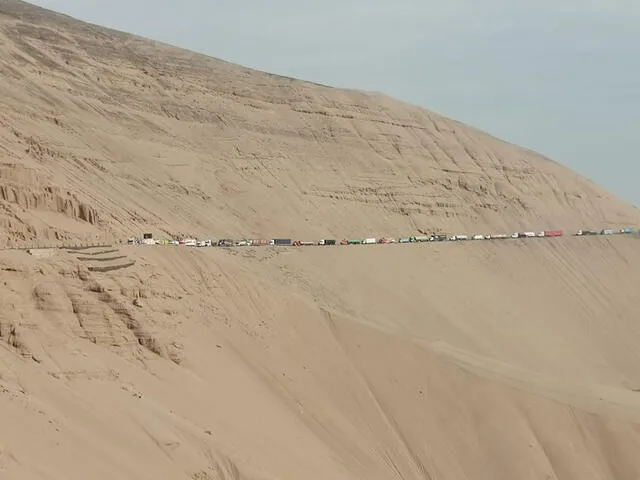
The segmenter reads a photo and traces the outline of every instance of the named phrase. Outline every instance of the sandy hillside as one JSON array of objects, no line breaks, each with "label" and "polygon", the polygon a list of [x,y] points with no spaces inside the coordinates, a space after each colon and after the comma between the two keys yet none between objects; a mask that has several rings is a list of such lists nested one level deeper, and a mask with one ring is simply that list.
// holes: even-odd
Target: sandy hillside
[{"label": "sandy hillside", "polygon": [[618,226],[639,223],[640,213],[585,179],[551,161],[436,114],[375,94],[334,89],[254,71],[136,37],[88,25],[20,2],[0,1],[0,152],[4,159],[0,169],[1,224],[12,233],[7,241],[105,236],[111,234],[121,238],[144,229],[171,234],[189,233],[213,236],[334,236],[399,235],[424,230],[554,228],[602,227],[605,222]]},{"label": "sandy hillside", "polygon": [[[0,479],[17,480],[296,480],[300,479],[375,480],[636,480],[640,475],[640,327],[638,323],[640,240],[635,235],[412,245],[295,248],[189,249],[182,247],[108,247],[80,250],[0,251]],[[419,230],[457,232],[640,225],[638,210],[556,163],[451,120],[377,94],[338,90],[254,71],[60,16],[21,2],[0,0],[0,243],[10,245],[121,238],[146,231],[167,235],[336,237],[413,234]]]}]

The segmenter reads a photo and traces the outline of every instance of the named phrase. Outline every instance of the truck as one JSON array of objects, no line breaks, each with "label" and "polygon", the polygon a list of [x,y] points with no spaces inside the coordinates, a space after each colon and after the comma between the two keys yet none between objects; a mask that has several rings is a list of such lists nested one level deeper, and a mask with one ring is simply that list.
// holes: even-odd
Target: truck
[{"label": "truck", "polygon": [[336,240],[334,239],[323,239],[318,242],[318,245],[336,245]]},{"label": "truck", "polygon": [[415,236],[411,237],[411,242],[428,242],[429,240],[429,236],[425,235],[417,235],[419,236]]},{"label": "truck", "polygon": [[279,246],[291,246],[292,244],[292,239],[282,238],[276,238],[272,240],[272,245]]},{"label": "truck", "polygon": [[377,242],[376,238],[364,238],[361,243],[364,244],[376,244]]},{"label": "truck", "polygon": [[347,244],[350,245],[359,245],[363,242],[362,241],[361,239],[349,239],[348,241],[347,239]]},{"label": "truck", "polygon": [[146,245],[154,245],[156,244],[151,233],[143,233],[143,238],[141,242],[141,244]]},{"label": "truck", "polygon": [[399,238],[399,243],[409,243],[411,241],[409,237],[403,237]]},{"label": "truck", "polygon": [[611,229],[604,229],[601,231],[601,235],[613,235],[614,233],[615,232]]},{"label": "truck", "polygon": [[472,240],[484,240],[486,236],[479,234],[472,236]]},{"label": "truck", "polygon": [[548,230],[544,231],[544,236],[547,237],[558,237],[563,235],[563,232],[559,230]]},{"label": "truck", "polygon": [[627,227],[622,230],[622,233],[626,234],[630,234],[633,233],[633,228]]}]

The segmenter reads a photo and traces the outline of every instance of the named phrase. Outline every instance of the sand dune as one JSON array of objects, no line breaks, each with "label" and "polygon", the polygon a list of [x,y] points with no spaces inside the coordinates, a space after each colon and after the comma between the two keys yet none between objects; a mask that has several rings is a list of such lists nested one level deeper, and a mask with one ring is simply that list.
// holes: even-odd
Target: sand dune
[{"label": "sand dune", "polygon": [[[362,247],[203,249],[123,246],[0,252],[0,479],[291,480],[295,479],[568,480],[637,479],[640,475],[640,356],[637,317],[640,239],[630,236]],[[374,93],[339,90],[251,70],[75,20],[13,0],[0,0],[0,241],[4,246],[113,240],[150,231],[157,235],[341,237],[417,234],[419,230],[457,232],[640,225],[639,211],[555,162],[436,114]]]}]

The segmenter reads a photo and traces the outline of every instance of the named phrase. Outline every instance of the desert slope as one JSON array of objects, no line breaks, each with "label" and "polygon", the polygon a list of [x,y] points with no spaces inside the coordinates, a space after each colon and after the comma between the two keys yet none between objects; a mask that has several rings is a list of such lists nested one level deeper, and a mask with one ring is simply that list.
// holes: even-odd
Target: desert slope
[{"label": "desert slope", "polygon": [[122,237],[145,230],[170,234],[190,233],[217,237],[240,235],[267,237],[286,235],[312,236],[397,235],[425,230],[581,228],[640,223],[638,211],[558,164],[437,114],[375,94],[335,89],[251,70],[200,55],[87,24],[15,0],[0,2],[0,143],[4,160],[0,172],[3,225],[10,233],[8,242],[35,238]]},{"label": "desert slope", "polygon": [[[81,250],[0,251],[0,479],[289,480],[299,479],[402,480],[636,480],[640,474],[640,358],[637,318],[640,239],[623,235],[483,242],[302,248],[189,249],[180,247],[110,247]],[[266,74],[78,21],[14,0],[0,0],[0,242],[7,245],[74,239],[117,239],[144,231],[170,235],[323,237],[408,234],[419,230],[481,231],[640,225],[639,211],[552,161],[431,112],[372,93],[340,90]]]},{"label": "desert slope", "polygon": [[[635,321],[638,239],[569,238],[532,243],[520,240],[495,245],[385,246],[301,250],[262,248],[241,250],[161,248],[121,248],[117,256],[136,261],[135,266],[107,273],[89,272],[88,253],[60,252],[42,258],[16,252],[2,254],[1,365],[0,398],[3,414],[1,471],[11,478],[199,478],[488,479],[633,479],[640,473],[640,463],[633,453],[640,445],[640,372],[637,347],[640,333]],[[612,281],[621,274],[627,280],[612,287]]]}]

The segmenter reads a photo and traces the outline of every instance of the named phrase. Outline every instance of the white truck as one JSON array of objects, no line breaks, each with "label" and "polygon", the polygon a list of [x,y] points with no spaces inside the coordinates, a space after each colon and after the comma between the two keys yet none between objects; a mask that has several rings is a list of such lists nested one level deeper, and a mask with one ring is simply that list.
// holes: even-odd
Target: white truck
[{"label": "white truck", "polygon": [[143,233],[143,238],[141,242],[144,245],[155,245],[156,243],[151,233]]},{"label": "white truck", "polygon": [[364,238],[361,243],[364,244],[376,244],[377,242],[376,238]]}]

